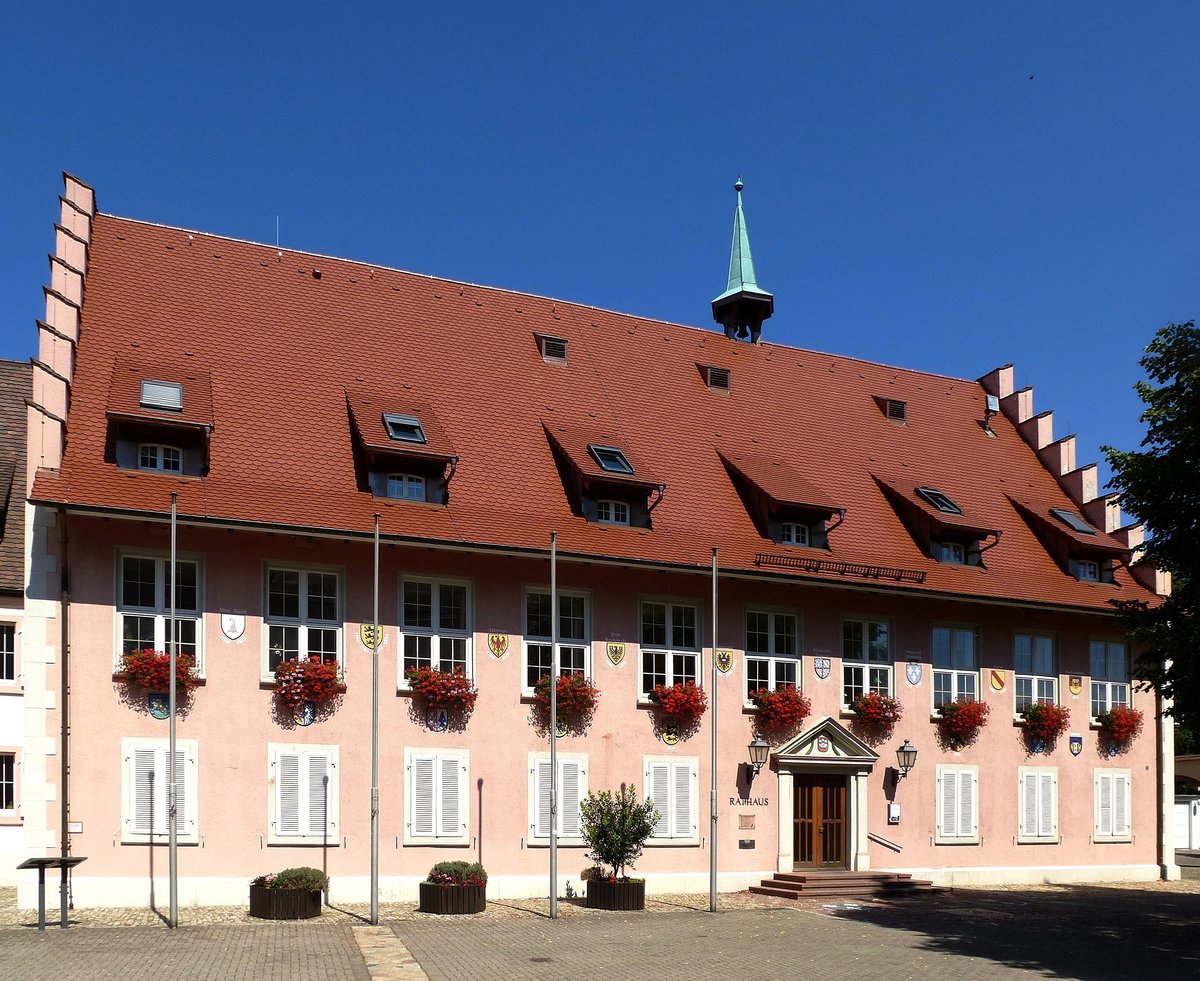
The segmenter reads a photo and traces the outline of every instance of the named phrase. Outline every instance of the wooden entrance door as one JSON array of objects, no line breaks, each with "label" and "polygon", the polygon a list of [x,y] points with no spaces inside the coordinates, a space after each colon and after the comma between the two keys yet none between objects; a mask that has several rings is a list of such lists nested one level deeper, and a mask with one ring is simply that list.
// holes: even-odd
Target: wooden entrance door
[{"label": "wooden entrance door", "polygon": [[843,776],[810,775],[796,774],[794,790],[794,865],[799,868],[846,868],[846,823],[847,779]]}]

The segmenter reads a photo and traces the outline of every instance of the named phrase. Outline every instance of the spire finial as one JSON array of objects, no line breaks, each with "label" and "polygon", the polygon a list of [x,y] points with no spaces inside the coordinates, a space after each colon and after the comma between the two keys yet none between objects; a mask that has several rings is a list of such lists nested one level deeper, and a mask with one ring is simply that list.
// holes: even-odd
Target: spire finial
[{"label": "spire finial", "polygon": [[737,196],[728,279],[726,291],[712,301],[714,319],[723,325],[727,337],[748,337],[754,342],[758,341],[763,321],[773,314],[773,297],[757,285],[741,197],[744,184],[739,174],[734,186]]}]

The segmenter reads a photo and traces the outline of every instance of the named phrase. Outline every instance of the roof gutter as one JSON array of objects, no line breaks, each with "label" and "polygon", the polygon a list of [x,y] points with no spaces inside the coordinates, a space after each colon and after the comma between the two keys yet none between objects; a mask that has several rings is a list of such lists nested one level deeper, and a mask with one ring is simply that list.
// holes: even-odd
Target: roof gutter
[{"label": "roof gutter", "polygon": [[[920,595],[942,600],[1011,608],[1027,608],[1080,615],[1117,616],[1116,610],[1026,600],[985,597],[974,594],[947,592],[918,587],[879,587],[850,580],[832,579],[793,573],[753,572],[741,569],[721,568],[718,572],[723,579],[796,584],[886,595]],[[179,515],[179,525],[216,529],[252,531],[331,540],[373,542],[373,527],[360,530],[311,527],[259,521]],[[388,543],[462,553],[481,553],[511,557],[544,558],[550,553],[546,547],[470,543],[392,534]],[[560,560],[596,565],[711,576],[711,563],[667,562],[560,550],[558,554]],[[56,508],[65,513],[165,524],[171,520],[168,514],[29,498],[30,505]]]}]

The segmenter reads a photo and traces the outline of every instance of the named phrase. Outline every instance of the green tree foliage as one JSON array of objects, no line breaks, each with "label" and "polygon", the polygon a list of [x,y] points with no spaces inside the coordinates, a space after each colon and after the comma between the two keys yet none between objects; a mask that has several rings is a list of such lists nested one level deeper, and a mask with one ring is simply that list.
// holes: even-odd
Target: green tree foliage
[{"label": "green tree foliage", "polygon": [[621,877],[626,866],[632,866],[642,852],[645,842],[652,834],[659,815],[652,801],[638,802],[635,785],[623,785],[618,792],[605,791],[588,794],[581,806],[583,840],[590,848],[592,861],[610,866],[614,876]]},{"label": "green tree foliage", "polygon": [[1141,651],[1135,674],[1153,684],[1166,697],[1176,701],[1171,714],[1191,732],[1200,731],[1200,619],[1197,614],[1200,603],[1200,332],[1193,321],[1160,329],[1140,362],[1148,378],[1135,386],[1146,407],[1141,418],[1148,430],[1139,450],[1128,453],[1104,446],[1113,474],[1111,484],[1120,495],[1122,509],[1136,515],[1147,527],[1150,537],[1135,559],[1172,573],[1172,594],[1158,606],[1130,600],[1116,602],[1131,639]]}]

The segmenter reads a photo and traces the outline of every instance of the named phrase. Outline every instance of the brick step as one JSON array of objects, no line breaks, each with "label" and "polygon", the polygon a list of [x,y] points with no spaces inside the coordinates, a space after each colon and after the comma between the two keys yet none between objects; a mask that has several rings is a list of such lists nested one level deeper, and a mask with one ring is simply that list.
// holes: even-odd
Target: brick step
[{"label": "brick step", "polygon": [[818,872],[809,872],[777,873],[773,878],[781,881],[805,883],[814,882],[837,882],[841,883],[860,882],[906,881],[911,879],[911,874],[905,873],[871,872]]},{"label": "brick step", "polygon": [[898,897],[913,894],[936,894],[949,891],[924,880],[915,880],[907,873],[876,873],[868,872],[818,873],[779,873],[774,878],[762,881],[761,885],[750,889],[750,893],[795,899],[803,897],[843,897],[847,898]]}]

